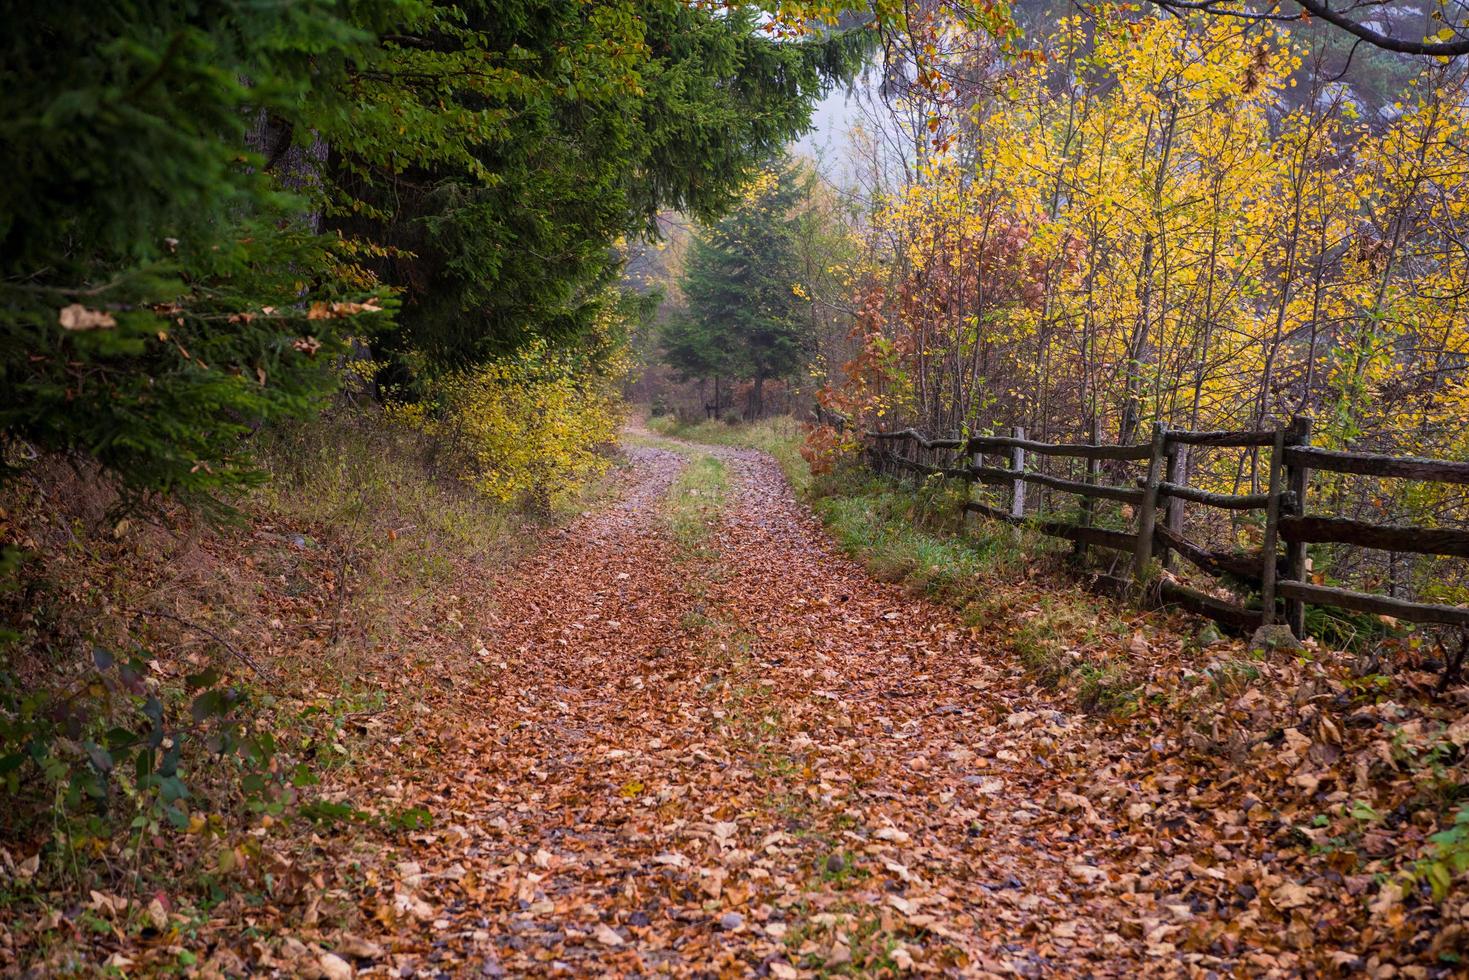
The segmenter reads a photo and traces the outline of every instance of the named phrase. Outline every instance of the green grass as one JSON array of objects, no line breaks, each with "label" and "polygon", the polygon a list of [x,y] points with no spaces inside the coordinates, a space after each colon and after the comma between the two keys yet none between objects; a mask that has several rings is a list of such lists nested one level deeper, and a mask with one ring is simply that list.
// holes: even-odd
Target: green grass
[{"label": "green grass", "polygon": [[729,484],[727,468],[719,458],[707,454],[696,457],[684,468],[671,487],[664,502],[663,515],[674,538],[684,553],[697,556],[707,552],[707,540],[727,494]]},{"label": "green grass", "polygon": [[665,437],[689,442],[757,449],[770,454],[781,466],[788,480],[797,493],[803,495],[810,490],[813,481],[810,469],[800,452],[804,437],[804,426],[788,416],[765,419],[750,423],[711,420],[695,423],[682,423],[672,416],[655,416],[647,420],[648,428]]},{"label": "green grass", "polygon": [[960,483],[934,480],[919,486],[850,469],[819,478],[813,485],[812,506],[843,550],[863,561],[874,576],[886,581],[903,582],[916,592],[963,606],[987,591],[987,583],[996,577],[1021,578],[1032,560],[1027,556],[1043,544],[1006,526],[965,518],[960,509],[964,490]]}]

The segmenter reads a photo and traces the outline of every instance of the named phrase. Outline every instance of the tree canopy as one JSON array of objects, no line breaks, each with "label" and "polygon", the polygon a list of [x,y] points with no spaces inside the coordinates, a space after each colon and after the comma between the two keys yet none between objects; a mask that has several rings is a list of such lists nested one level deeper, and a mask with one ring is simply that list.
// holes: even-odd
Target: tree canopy
[{"label": "tree canopy", "polygon": [[205,490],[249,477],[245,436],[263,421],[312,411],[331,387],[349,336],[365,339],[399,365],[462,367],[511,352],[532,339],[569,346],[598,319],[620,266],[619,240],[647,232],[656,211],[669,206],[711,218],[729,205],[756,165],[807,125],[812,105],[829,86],[854,73],[870,32],[859,30],[796,39],[771,37],[758,11],[660,0],[629,0],[592,7],[526,0],[462,3],[377,0],[349,5],[313,0],[278,8],[231,2],[152,0],[105,8],[65,0],[25,8],[0,43],[5,184],[0,194],[0,432],[37,448],[75,451],[95,458],[138,489]]},{"label": "tree canopy", "polygon": [[[757,12],[739,7],[719,16],[694,4],[638,1],[607,5],[592,16],[574,6],[542,2],[504,3],[437,16],[430,28],[385,47],[382,66],[356,73],[368,101],[399,98],[417,110],[425,100],[455,105],[476,136],[462,156],[439,154],[402,166],[350,130],[328,137],[336,149],[340,226],[388,249],[374,271],[406,290],[407,305],[395,343],[454,365],[506,350],[534,335],[570,340],[596,315],[600,285],[616,277],[621,259],[609,246],[622,237],[651,232],[655,214],[666,208],[711,218],[728,206],[753,168],[807,124],[811,105],[833,81],[855,73],[866,38],[860,30],[799,43],[772,41],[758,29]],[[464,73],[461,64],[489,67]]]}]

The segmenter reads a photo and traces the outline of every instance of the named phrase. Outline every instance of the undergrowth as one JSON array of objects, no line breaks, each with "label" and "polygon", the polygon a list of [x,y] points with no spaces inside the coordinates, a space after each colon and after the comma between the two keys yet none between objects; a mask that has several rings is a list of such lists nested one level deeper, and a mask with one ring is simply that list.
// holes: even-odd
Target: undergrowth
[{"label": "undergrowth", "polygon": [[[392,836],[424,826],[430,815],[325,792],[362,761],[381,759],[392,714],[414,708],[395,686],[410,649],[431,649],[442,670],[476,668],[474,627],[462,598],[535,540],[525,532],[588,501],[569,499],[564,512],[533,517],[493,503],[435,465],[433,444],[417,434],[387,430],[370,415],[349,414],[295,430],[259,433],[258,457],[270,479],[237,499],[230,523],[209,523],[179,506],[161,502],[119,517],[117,492],[94,471],[48,457],[31,461],[9,485],[0,506],[0,546],[23,557],[0,591],[0,774],[8,801],[0,820],[0,861],[12,874],[0,898],[0,920],[50,906],[57,895],[90,893],[114,907],[147,910],[149,894],[167,894],[170,909],[206,908],[236,893],[276,889],[270,868],[327,825],[342,822]],[[35,934],[34,953],[57,970],[68,969],[61,935]]]}]

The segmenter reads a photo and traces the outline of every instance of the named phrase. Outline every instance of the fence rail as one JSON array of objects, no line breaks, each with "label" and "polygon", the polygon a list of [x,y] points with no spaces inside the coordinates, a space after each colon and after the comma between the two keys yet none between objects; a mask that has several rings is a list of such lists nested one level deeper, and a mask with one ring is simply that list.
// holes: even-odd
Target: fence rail
[{"label": "fence rail", "polygon": [[[1469,485],[1469,463],[1323,449],[1310,446],[1312,421],[1304,416],[1274,430],[1186,431],[1156,425],[1148,443],[1103,445],[1094,429],[1090,443],[1049,443],[1026,438],[1024,428],[1014,427],[1011,435],[931,438],[913,429],[867,433],[869,456],[877,468],[1008,487],[1010,506],[1003,508],[967,498],[963,510],[1071,541],[1079,557],[1091,546],[1128,554],[1132,560],[1132,583],[1149,584],[1155,557],[1168,566],[1175,554],[1209,575],[1230,577],[1261,594],[1259,611],[1167,579],[1155,584],[1161,597],[1228,624],[1243,627],[1284,622],[1301,637],[1307,604],[1392,616],[1407,621],[1469,628],[1469,608],[1407,600],[1308,581],[1307,544],[1336,543],[1400,553],[1469,557],[1469,531],[1376,523],[1306,511],[1312,471]],[[1188,486],[1185,478],[1190,447],[1247,448],[1268,453],[1268,489],[1265,493],[1225,494]],[[1220,552],[1190,540],[1183,534],[1184,502],[1231,511],[1264,511],[1264,543],[1259,552]],[[1026,516],[1025,489],[1028,484],[1081,497],[1078,522]],[[1073,458],[1086,461],[1086,480],[1067,479],[1027,469],[1029,456]],[[1093,527],[1096,500],[1123,502],[1134,507],[1132,530]],[[1101,482],[1103,461],[1146,463],[1144,476],[1129,486]],[[1005,465],[986,464],[985,456],[1000,457]],[[943,461],[939,455],[948,452],[962,459]]]}]

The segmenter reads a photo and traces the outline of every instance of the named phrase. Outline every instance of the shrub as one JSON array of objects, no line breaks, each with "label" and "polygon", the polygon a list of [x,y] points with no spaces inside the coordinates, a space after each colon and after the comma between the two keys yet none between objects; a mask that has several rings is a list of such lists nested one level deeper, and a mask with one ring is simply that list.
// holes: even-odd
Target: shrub
[{"label": "shrub", "polygon": [[396,403],[389,408],[391,417],[438,440],[453,469],[484,495],[504,503],[548,508],[565,500],[609,468],[612,456],[603,449],[614,441],[623,414],[616,389],[626,366],[620,350],[591,371],[580,354],[555,350],[539,340],[517,352],[484,365],[443,375],[427,383],[428,397],[416,403]]}]

